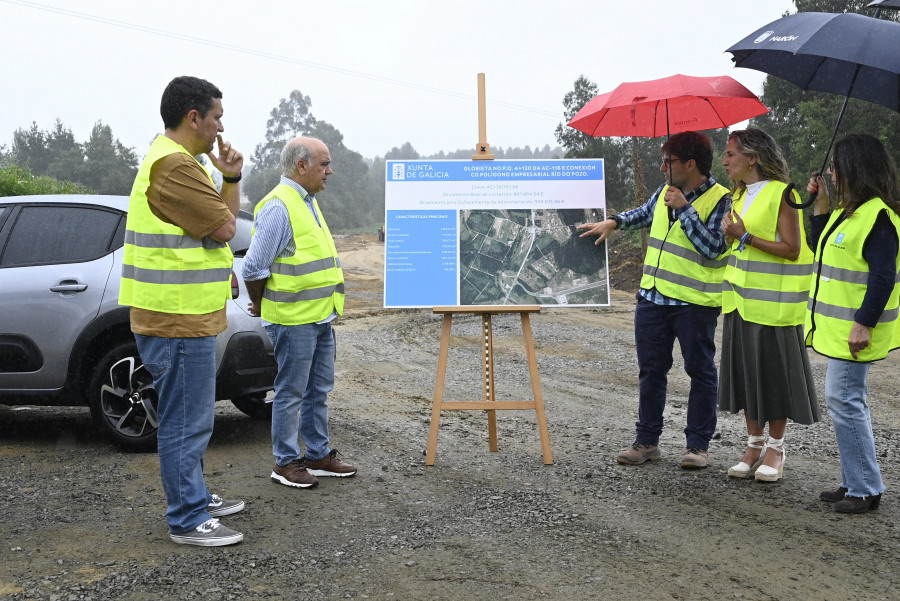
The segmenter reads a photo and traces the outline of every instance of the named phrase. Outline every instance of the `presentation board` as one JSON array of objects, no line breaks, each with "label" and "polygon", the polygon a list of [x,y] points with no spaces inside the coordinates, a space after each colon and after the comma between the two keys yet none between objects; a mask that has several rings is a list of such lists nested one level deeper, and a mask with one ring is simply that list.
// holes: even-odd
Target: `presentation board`
[{"label": "presentation board", "polygon": [[386,161],[384,307],[415,307],[489,305],[608,306],[609,294],[606,245],[594,245],[595,237],[580,238],[575,225],[605,219],[604,163],[602,159],[559,160]]}]

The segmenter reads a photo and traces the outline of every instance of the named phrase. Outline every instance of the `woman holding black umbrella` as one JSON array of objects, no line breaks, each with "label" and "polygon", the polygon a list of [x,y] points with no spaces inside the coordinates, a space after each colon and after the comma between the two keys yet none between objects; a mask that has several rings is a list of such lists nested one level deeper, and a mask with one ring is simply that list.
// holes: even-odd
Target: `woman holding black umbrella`
[{"label": "woman holding black umbrella", "polygon": [[819,420],[815,390],[804,342],[802,325],[805,317],[813,255],[803,242],[803,225],[797,210],[789,207],[783,197],[789,178],[788,167],[780,148],[772,137],[757,128],[731,132],[722,162],[733,185],[732,213],[723,218],[723,230],[733,246],[723,281],[723,308],[724,320],[719,389],[719,409],[735,413],[743,409],[748,433],[747,446],[740,461],[728,470],[728,476],[772,482],[782,478],[786,458],[784,436],[788,419],[806,425]]},{"label": "woman holding black umbrella", "polygon": [[806,326],[806,344],[828,358],[825,392],[828,408],[834,423],[841,464],[841,484],[837,489],[821,492],[820,499],[835,503],[836,511],[848,513],[862,513],[878,507],[885,488],[878,465],[867,397],[867,375],[872,362],[884,358],[888,352],[900,346],[900,329],[896,328],[900,303],[900,288],[895,284],[900,267],[900,189],[896,165],[880,141],[869,135],[851,134],[835,143],[830,175],[838,197],[838,207],[830,213],[827,188],[821,176],[810,178],[808,192],[819,192],[810,226],[817,267],[812,279]]}]

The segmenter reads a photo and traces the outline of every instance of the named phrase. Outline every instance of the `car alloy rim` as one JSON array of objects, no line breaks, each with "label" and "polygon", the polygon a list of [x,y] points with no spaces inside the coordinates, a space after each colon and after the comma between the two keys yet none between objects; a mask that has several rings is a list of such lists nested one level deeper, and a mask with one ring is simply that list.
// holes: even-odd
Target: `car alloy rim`
[{"label": "car alloy rim", "polygon": [[130,438],[137,438],[151,434],[158,428],[157,397],[152,377],[143,365],[135,367],[135,359],[127,356],[111,366],[107,383],[101,387],[101,407],[106,418],[120,434]]}]

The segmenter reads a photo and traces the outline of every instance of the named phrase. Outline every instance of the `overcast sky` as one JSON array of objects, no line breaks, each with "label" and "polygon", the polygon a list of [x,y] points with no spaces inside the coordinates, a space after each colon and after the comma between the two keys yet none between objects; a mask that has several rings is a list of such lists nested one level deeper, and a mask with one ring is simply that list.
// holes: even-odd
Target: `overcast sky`
[{"label": "overcast sky", "polygon": [[161,92],[172,77],[187,74],[209,79],[223,91],[225,137],[248,157],[263,138],[269,112],[295,88],[312,99],[312,115],[339,128],[348,147],[372,158],[408,141],[422,154],[474,147],[478,140],[477,73],[486,73],[488,143],[495,147],[556,145],[553,129],[563,119],[563,97],[582,73],[606,92],[622,82],[654,79],[679,73],[697,76],[730,75],[759,95],[764,74],[733,67],[726,48],[794,7],[790,0],[381,0],[257,1],[125,0],[0,0],[0,82],[0,143],[9,146],[14,130],[36,121],[40,129],[50,129],[57,117],[83,142],[98,119],[109,125],[115,136],[142,156],[154,135],[162,130],[158,109]]}]

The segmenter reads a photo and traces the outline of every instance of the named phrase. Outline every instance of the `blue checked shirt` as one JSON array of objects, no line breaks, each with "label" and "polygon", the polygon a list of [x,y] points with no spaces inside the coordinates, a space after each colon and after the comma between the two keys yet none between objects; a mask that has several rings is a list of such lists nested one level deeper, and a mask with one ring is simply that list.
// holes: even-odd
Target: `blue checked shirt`
[{"label": "blue checked shirt", "polygon": [[[271,274],[270,267],[276,258],[284,258],[292,256],[296,251],[293,232],[287,208],[281,199],[274,197],[254,216],[254,233],[242,265],[241,274],[244,281],[255,281],[268,278]],[[281,176],[280,184],[289,186],[298,191],[318,224],[319,220],[312,203],[314,196],[307,193],[302,186],[289,178]],[[338,315],[334,311],[331,316],[318,323],[326,323],[333,320]],[[269,325],[264,319],[263,325]]]},{"label": "blue checked shirt", "polygon": [[[731,209],[731,194],[726,194],[704,223],[691,203],[708,190],[717,182],[710,176],[703,185],[684,194],[688,204],[675,211],[675,215],[687,237],[698,252],[707,259],[715,259],[728,249],[720,224],[724,217]],[[620,229],[630,229],[651,228],[657,200],[665,184],[662,184],[644,205],[617,215]],[[691,303],[663,295],[655,288],[647,289],[641,288],[639,293],[642,298],[659,305],[686,305]]]}]

